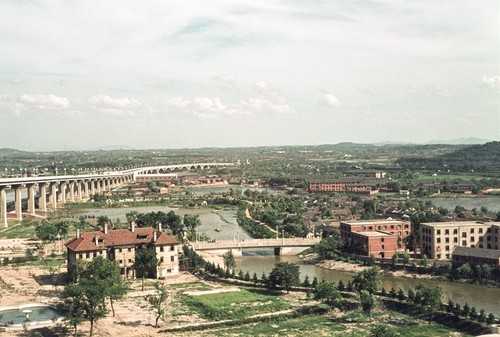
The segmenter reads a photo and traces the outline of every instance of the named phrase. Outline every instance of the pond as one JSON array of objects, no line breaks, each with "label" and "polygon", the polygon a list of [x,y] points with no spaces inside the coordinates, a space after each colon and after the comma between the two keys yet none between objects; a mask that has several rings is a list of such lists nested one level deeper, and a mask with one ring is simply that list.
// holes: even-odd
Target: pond
[{"label": "pond", "polygon": [[24,305],[14,308],[9,307],[2,310],[0,308],[0,326],[15,325],[20,325],[24,323],[27,323],[31,325],[43,322],[44,323],[52,323],[52,322],[62,318],[55,309],[49,306],[43,305],[39,305],[35,304],[33,305]]}]

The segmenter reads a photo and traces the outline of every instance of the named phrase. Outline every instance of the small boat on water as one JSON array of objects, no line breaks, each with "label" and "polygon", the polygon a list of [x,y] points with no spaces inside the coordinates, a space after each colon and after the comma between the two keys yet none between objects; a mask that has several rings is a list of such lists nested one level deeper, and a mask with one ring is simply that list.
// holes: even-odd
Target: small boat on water
[{"label": "small boat on water", "polygon": [[216,227],[213,229],[217,232],[220,232],[221,231],[220,228]]}]

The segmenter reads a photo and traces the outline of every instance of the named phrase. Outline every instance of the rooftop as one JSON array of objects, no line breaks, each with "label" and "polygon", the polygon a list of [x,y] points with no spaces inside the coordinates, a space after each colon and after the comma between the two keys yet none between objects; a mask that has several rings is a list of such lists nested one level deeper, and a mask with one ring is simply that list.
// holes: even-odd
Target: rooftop
[{"label": "rooftop", "polygon": [[472,257],[486,258],[495,259],[500,259],[500,250],[487,249],[475,248],[466,247],[462,247],[456,246],[453,252],[453,255]]},{"label": "rooftop", "polygon": [[500,225],[500,223],[496,222],[490,222],[470,221],[448,221],[446,222],[430,222],[422,223],[421,225],[444,227],[445,226],[469,226],[488,225]]},{"label": "rooftop", "polygon": [[[133,232],[129,229],[125,229],[109,230],[107,234],[101,231],[92,231],[83,233],[78,237],[71,240],[65,244],[68,249],[76,252],[81,251],[97,251],[116,246],[126,246],[146,244],[163,245],[175,245],[180,243],[167,233],[159,231],[151,227],[146,227],[144,228],[136,228]],[[154,241],[156,233],[156,241]]]},{"label": "rooftop", "polygon": [[390,219],[377,219],[373,220],[367,220],[357,221],[341,222],[342,224],[351,225],[349,226],[356,225],[366,225],[385,224],[397,224],[404,223],[405,221]]}]

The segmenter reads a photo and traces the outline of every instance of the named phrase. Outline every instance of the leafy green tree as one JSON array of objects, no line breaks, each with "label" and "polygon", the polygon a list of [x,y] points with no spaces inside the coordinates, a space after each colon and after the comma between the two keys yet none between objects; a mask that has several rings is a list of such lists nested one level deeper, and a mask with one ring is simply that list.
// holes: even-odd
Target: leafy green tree
[{"label": "leafy green tree", "polygon": [[418,284],[415,289],[416,289],[415,299],[418,299],[418,305],[422,307],[427,314],[429,314],[429,324],[431,324],[434,312],[441,307],[442,292],[442,288],[438,286],[439,287],[430,288],[425,286],[421,284]]},{"label": "leafy green tree", "polygon": [[227,252],[222,255],[225,268],[227,272],[231,272],[235,268],[236,264],[234,256],[232,252],[232,250],[228,250]]},{"label": "leafy green tree", "polygon": [[258,278],[256,273],[254,272],[252,279],[253,283],[256,284],[258,283]]},{"label": "leafy green tree", "polygon": [[300,274],[298,265],[286,262],[280,262],[275,265],[269,276],[268,282],[271,287],[282,287],[288,292],[291,287],[296,286],[300,284],[300,280],[299,276]]},{"label": "leafy green tree", "polygon": [[302,286],[307,288],[311,287],[311,283],[310,282],[309,277],[310,276],[306,275],[304,281],[302,282]]},{"label": "leafy green tree", "polygon": [[314,290],[314,299],[322,301],[331,307],[338,306],[342,297],[341,296],[337,288],[334,283],[328,282],[324,280],[318,283]]},{"label": "leafy green tree", "polygon": [[320,242],[312,247],[313,251],[323,258],[331,258],[336,255],[339,250],[344,247],[345,244],[338,231],[332,231],[331,235],[327,238],[323,238]]},{"label": "leafy green tree", "polygon": [[105,316],[107,312],[105,301],[107,290],[107,285],[103,280],[89,273],[82,275],[78,281],[78,283],[72,283],[65,287],[62,295],[63,303],[69,307],[71,319],[76,329],[80,317],[87,319],[90,323],[90,336],[92,336],[95,322]]},{"label": "leafy green tree", "polygon": [[354,289],[360,292],[363,290],[365,290],[372,294],[374,294],[378,289],[380,287],[381,279],[380,269],[377,267],[373,267],[359,272],[353,277],[352,282]]},{"label": "leafy green tree", "polygon": [[166,286],[159,282],[154,282],[154,293],[150,295],[146,296],[146,301],[147,299],[150,308],[155,314],[155,328],[159,328],[159,320],[164,318],[166,311],[166,302],[168,298],[168,292]]},{"label": "leafy green tree", "polygon": [[398,333],[393,330],[390,326],[384,325],[377,325],[377,326],[373,328],[370,332],[370,333],[369,337],[398,337],[399,335]]},{"label": "leafy green tree", "polygon": [[135,261],[133,267],[138,275],[142,278],[142,290],[144,290],[144,280],[147,276],[152,274],[155,270],[159,263],[159,262],[154,251],[146,248],[140,248],[136,250],[135,257]]},{"label": "leafy green tree", "polygon": [[494,323],[496,319],[493,313],[489,313],[489,314],[486,319],[486,323],[488,324],[492,324]]},{"label": "leafy green tree", "polygon": [[176,236],[182,234],[184,230],[184,225],[182,222],[182,218],[176,214],[175,213],[174,211],[169,211],[166,216],[166,221],[161,223],[164,223],[167,227],[171,231],[172,235]]},{"label": "leafy green tree", "polygon": [[199,227],[201,225],[201,221],[198,214],[194,215],[189,214],[185,214],[183,219],[183,223],[186,229],[191,232],[194,232],[198,226]]},{"label": "leafy green tree", "polygon": [[57,238],[58,232],[56,226],[52,223],[45,221],[41,221],[43,222],[38,222],[35,226],[35,233],[38,238],[43,241],[52,242],[56,240]]},{"label": "leafy green tree", "polygon": [[359,294],[360,298],[360,301],[363,311],[367,314],[371,322],[371,312],[376,302],[374,294],[369,292],[368,290],[361,290]]}]

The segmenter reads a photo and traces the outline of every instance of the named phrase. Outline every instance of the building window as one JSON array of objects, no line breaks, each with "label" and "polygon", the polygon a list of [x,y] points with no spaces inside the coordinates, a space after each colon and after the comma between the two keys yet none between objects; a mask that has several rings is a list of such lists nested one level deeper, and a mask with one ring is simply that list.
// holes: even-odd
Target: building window
[{"label": "building window", "polygon": [[483,228],[479,228],[479,234],[482,234],[483,232]]},{"label": "building window", "polygon": [[449,229],[446,229],[445,232],[446,235],[449,235]]},{"label": "building window", "polygon": [[121,253],[122,251],[121,247],[119,250],[118,248],[118,252]]},{"label": "building window", "polygon": [[446,244],[447,243],[449,243],[449,239],[447,236],[445,239]]},{"label": "building window", "polygon": [[83,258],[82,254],[79,254],[79,259],[82,259]]},{"label": "building window", "polygon": [[470,239],[473,243],[475,241],[475,237],[471,237]]},{"label": "building window", "polygon": [[175,250],[175,246],[171,246],[170,249],[170,251],[174,251]]},{"label": "building window", "polygon": [[175,258],[176,257],[172,256],[170,258],[171,262],[174,262]]},{"label": "building window", "polygon": [[164,247],[162,246],[160,246],[160,252],[164,252]]},{"label": "building window", "polygon": [[439,238],[437,238],[436,242],[439,243],[441,243],[441,239]]},{"label": "building window", "polygon": [[437,235],[440,235],[441,233],[442,232],[438,229],[436,232]]},{"label": "building window", "polygon": [[466,232],[462,232],[462,238],[466,238],[466,234],[468,234]]},{"label": "building window", "polygon": [[458,239],[456,236],[453,240],[454,243],[458,243]]},{"label": "building window", "polygon": [[454,229],[454,230],[453,234],[457,235],[458,233],[458,229]]},{"label": "building window", "polygon": [[446,247],[445,245],[445,251],[449,251],[450,249],[451,248],[447,245]]},{"label": "building window", "polygon": [[462,240],[462,246],[466,246],[466,240]]},{"label": "building window", "polygon": [[160,260],[161,263],[164,263],[164,257],[161,257]]},{"label": "building window", "polygon": [[128,248],[128,252],[131,252],[133,250],[130,248]]},{"label": "building window", "polygon": [[88,259],[90,256],[89,252],[86,253],[86,258]]},{"label": "building window", "polygon": [[470,231],[471,234],[475,233],[474,232],[474,228],[471,228]]}]

